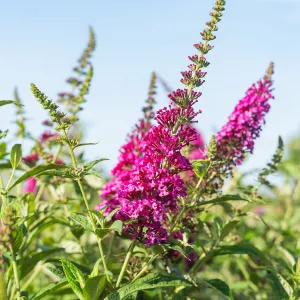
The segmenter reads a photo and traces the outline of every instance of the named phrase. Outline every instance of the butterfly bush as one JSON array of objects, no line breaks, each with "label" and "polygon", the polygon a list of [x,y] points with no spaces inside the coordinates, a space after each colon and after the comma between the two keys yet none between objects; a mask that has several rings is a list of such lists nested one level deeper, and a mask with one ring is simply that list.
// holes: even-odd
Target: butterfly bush
[{"label": "butterfly bush", "polygon": [[[84,146],[98,144],[83,141],[79,122],[79,115],[88,94],[93,74],[90,58],[95,48],[95,34],[90,28],[90,40],[71,76],[66,81],[71,87],[70,91],[59,93],[56,101],[51,100],[32,83],[31,88],[33,95],[50,116],[42,124],[48,128],[35,138],[26,130],[24,112],[15,90],[15,101],[0,100],[0,105],[17,104],[17,137],[33,142],[29,155],[23,156],[21,143],[12,146],[9,159],[5,141],[0,146],[0,299],[40,299],[54,294],[66,299],[104,299],[127,298],[137,291],[140,296],[178,299],[203,298],[251,298],[262,287],[268,292],[260,296],[266,299],[273,299],[270,271],[276,273],[275,284],[284,283],[278,290],[286,290],[291,299],[299,299],[300,258],[292,271],[289,261],[282,277],[275,256],[293,248],[283,249],[284,238],[277,236],[274,244],[274,230],[280,223],[258,230],[260,236],[255,236],[253,221],[248,223],[247,218],[262,216],[267,217],[270,210],[260,206],[254,207],[250,200],[259,197],[258,190],[262,185],[273,188],[267,177],[275,172],[282,157],[283,144],[280,138],[277,150],[270,163],[257,176],[258,185],[245,187],[240,176],[227,188],[228,194],[220,194],[225,178],[231,174],[234,167],[240,165],[254,149],[254,144],[262,129],[272,98],[272,64],[263,78],[251,86],[230,115],[228,121],[207,145],[195,124],[201,111],[197,106],[202,94],[196,89],[202,86],[209,63],[205,56],[213,48],[211,44],[226,1],[216,0],[209,23],[201,33],[202,41],[193,45],[198,53],[188,56],[189,66],[181,74],[182,88],[168,91],[168,105],[155,110],[156,74],[152,74],[148,94],[141,119],[137,122],[120,151],[117,163],[111,171],[112,178],[105,183],[98,164],[105,159],[85,160]],[[243,291],[234,287],[232,291],[222,279],[228,275],[230,270],[229,283],[242,282],[250,277],[252,285]],[[250,260],[234,254],[250,253],[260,259]],[[230,264],[223,260],[214,257],[230,254]],[[264,257],[262,247],[275,254]],[[290,198],[297,200],[297,184]],[[256,240],[262,237],[260,248],[256,250]],[[6,138],[6,131],[0,131],[0,139]],[[289,224],[284,224],[283,232],[290,231]],[[295,249],[291,256],[298,256]]]},{"label": "butterfly bush", "polygon": [[[132,148],[132,140],[122,148],[120,160],[117,166],[118,171],[121,162],[121,170],[128,159],[131,167],[123,172],[107,185],[101,195],[106,197],[113,192],[114,196],[111,200],[106,199],[102,205],[107,205],[109,200],[112,204],[111,211],[119,204],[120,208],[115,217],[126,223],[124,233],[133,239],[141,240],[148,246],[162,243],[168,240],[167,230],[170,225],[166,223],[168,213],[175,214],[178,210],[178,198],[187,196],[187,189],[180,175],[181,172],[192,170],[192,166],[188,159],[182,154],[183,149],[197,139],[197,132],[190,124],[197,122],[195,118],[201,111],[195,111],[194,107],[202,93],[193,90],[203,84],[206,73],[201,70],[209,65],[204,55],[214,48],[207,43],[216,37],[211,33],[217,29],[216,25],[222,15],[221,11],[224,10],[225,1],[219,1],[214,7],[214,11],[211,15],[213,20],[207,23],[208,27],[201,33],[204,43],[198,43],[193,46],[201,53],[188,57],[192,64],[188,65],[189,70],[181,73],[182,77],[181,81],[186,87],[175,91],[169,94],[171,102],[169,106],[157,111],[155,118],[158,124],[150,128],[138,143],[143,155],[137,156],[133,154],[129,155],[127,150]],[[115,168],[112,172],[117,173]]]}]

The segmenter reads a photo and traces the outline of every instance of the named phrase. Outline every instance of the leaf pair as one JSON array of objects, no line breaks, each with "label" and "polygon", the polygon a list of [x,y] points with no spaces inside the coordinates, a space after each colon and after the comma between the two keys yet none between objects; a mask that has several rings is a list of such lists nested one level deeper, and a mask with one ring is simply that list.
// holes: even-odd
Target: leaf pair
[{"label": "leaf pair", "polygon": [[[78,224],[83,228],[88,231],[93,232],[100,238],[102,238],[108,233],[111,231],[116,231],[120,234],[121,234],[123,226],[122,222],[119,220],[114,221],[112,225],[108,228],[97,228],[94,232],[92,225],[86,216],[82,214],[77,214],[69,217],[71,220]],[[103,219],[103,217],[100,212],[96,211],[92,210],[94,211],[91,211],[95,216],[96,214],[96,218],[101,218],[101,215]]]},{"label": "leaf pair", "polygon": [[104,289],[106,284],[106,275],[99,275],[92,277],[88,277],[82,273],[82,271],[73,264],[66,260],[62,260],[62,265],[66,278],[72,289],[79,299],[86,300],[98,300]]}]

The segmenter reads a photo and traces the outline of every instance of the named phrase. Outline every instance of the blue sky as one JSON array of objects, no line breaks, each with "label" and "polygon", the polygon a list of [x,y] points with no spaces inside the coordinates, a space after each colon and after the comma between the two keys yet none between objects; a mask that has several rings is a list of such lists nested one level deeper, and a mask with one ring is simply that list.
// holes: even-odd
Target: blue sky
[{"label": "blue sky", "polygon": [[[99,145],[88,148],[88,155],[91,159],[105,157],[111,159],[103,165],[108,169],[116,162],[119,147],[124,141],[127,134],[141,114],[140,109],[146,96],[151,71],[156,71],[174,88],[179,88],[180,72],[184,70],[189,63],[187,56],[196,53],[193,44],[200,41],[199,32],[203,29],[214,0],[156,0],[146,1],[130,0],[44,1],[4,1],[1,6],[0,31],[1,37],[0,64],[1,68],[0,99],[11,99],[14,86],[17,86],[29,117],[28,128],[37,134],[42,130],[40,123],[46,118],[46,114],[30,93],[29,85],[32,81],[51,98],[55,99],[57,93],[69,89],[64,80],[72,74],[71,70],[86,44],[88,36],[88,26],[92,25],[97,35],[97,49],[93,59],[95,72],[90,95],[81,116],[86,133],[85,141],[100,141]],[[244,168],[264,166],[275,150],[278,136],[282,135],[285,141],[300,131],[300,99],[298,94],[300,61],[300,0],[229,0],[214,43],[215,48],[207,57],[211,63],[198,107],[204,112],[198,117],[198,128],[202,130],[206,140],[222,126],[237,102],[252,83],[260,78],[271,60],[275,62],[275,99],[272,103],[272,108],[267,117],[267,123],[255,147],[255,152]],[[10,127],[12,132],[13,107],[1,108],[0,124],[1,130]],[[160,86],[157,94],[158,107],[162,107],[169,102],[164,91]]]}]

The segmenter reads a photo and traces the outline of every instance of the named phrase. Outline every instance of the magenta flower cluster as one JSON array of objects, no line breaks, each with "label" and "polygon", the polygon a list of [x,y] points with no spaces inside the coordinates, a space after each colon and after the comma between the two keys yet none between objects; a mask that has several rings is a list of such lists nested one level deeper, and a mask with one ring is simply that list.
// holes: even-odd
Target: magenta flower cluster
[{"label": "magenta flower cluster", "polygon": [[129,180],[132,169],[138,159],[142,156],[143,150],[143,140],[145,133],[149,130],[151,126],[150,122],[146,122],[142,119],[132,132],[128,137],[127,143],[121,147],[117,165],[113,168],[111,172],[114,177],[102,188],[101,194],[102,202],[94,209],[101,209],[105,207],[105,213],[106,215],[117,208],[122,204],[122,198],[119,197],[118,193],[123,183]]},{"label": "magenta flower cluster", "polygon": [[247,91],[245,97],[241,99],[229,117],[229,121],[222,128],[217,135],[217,149],[218,153],[230,160],[234,165],[238,165],[243,162],[246,153],[252,153],[254,148],[254,141],[259,135],[262,128],[261,126],[265,123],[265,114],[269,111],[270,107],[269,100],[273,98],[271,93],[272,81],[267,76],[264,79],[257,82],[257,84],[253,84]]},{"label": "magenta flower cluster", "polygon": [[169,96],[175,103],[186,103],[185,107],[172,104],[167,108],[163,108],[157,112],[155,119],[159,124],[153,127],[148,123],[141,121],[129,138],[128,142],[121,148],[119,162],[112,172],[115,177],[104,187],[101,194],[102,202],[98,205],[97,210],[106,206],[105,215],[120,206],[119,210],[114,217],[121,220],[125,223],[124,233],[131,238],[140,240],[148,246],[168,241],[166,218],[168,212],[172,214],[176,212],[178,207],[177,198],[187,196],[187,190],[184,183],[179,174],[184,171],[193,170],[189,160],[181,153],[183,148],[197,139],[196,130],[190,126],[187,126],[200,111],[195,112],[192,106],[196,103],[200,93],[192,93],[193,100],[188,102],[188,95],[186,90],[178,90]]}]

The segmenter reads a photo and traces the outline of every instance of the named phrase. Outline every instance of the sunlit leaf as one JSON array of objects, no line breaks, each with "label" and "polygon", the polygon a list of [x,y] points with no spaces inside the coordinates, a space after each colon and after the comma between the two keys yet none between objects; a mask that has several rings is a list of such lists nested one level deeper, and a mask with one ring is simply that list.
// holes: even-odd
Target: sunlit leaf
[{"label": "sunlit leaf", "polygon": [[53,293],[62,287],[68,284],[68,281],[65,279],[61,279],[61,280],[50,284],[43,288],[37,293],[30,298],[30,300],[38,300],[43,298],[52,293]]},{"label": "sunlit leaf", "polygon": [[89,300],[98,300],[103,291],[105,287],[106,281],[106,276],[104,275],[101,275],[93,277],[87,279],[87,280],[84,287],[83,292],[84,299]]},{"label": "sunlit leaf", "polygon": [[151,275],[146,276],[137,280],[133,283],[128,284],[121,288],[116,292],[109,295],[104,300],[120,300],[124,299],[128,296],[138,291],[152,289],[157,289],[167,287],[175,287],[179,286],[190,287],[195,286],[191,282],[181,277],[162,275],[151,274]]},{"label": "sunlit leaf", "polygon": [[49,164],[47,165],[41,165],[34,167],[25,173],[20,177],[10,186],[9,190],[10,190],[20,183],[24,181],[30,177],[36,176],[41,173],[47,170],[56,169],[61,169],[66,168],[66,166],[59,164]]},{"label": "sunlit leaf", "polygon": [[10,162],[12,166],[13,169],[16,169],[20,163],[22,158],[22,148],[21,144],[15,144],[12,148],[11,152],[10,153]]}]

